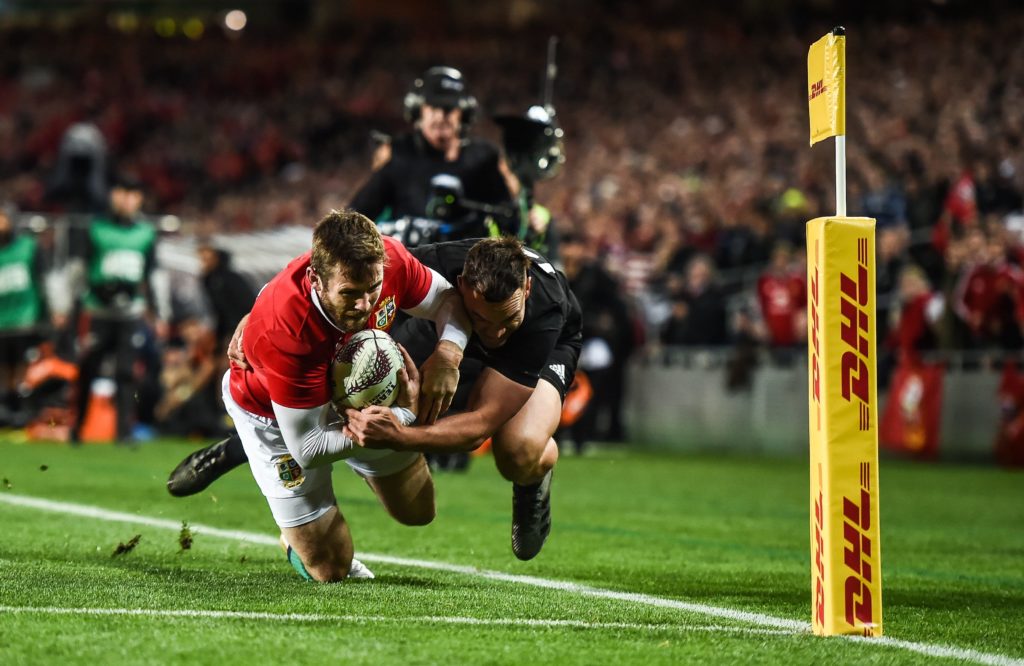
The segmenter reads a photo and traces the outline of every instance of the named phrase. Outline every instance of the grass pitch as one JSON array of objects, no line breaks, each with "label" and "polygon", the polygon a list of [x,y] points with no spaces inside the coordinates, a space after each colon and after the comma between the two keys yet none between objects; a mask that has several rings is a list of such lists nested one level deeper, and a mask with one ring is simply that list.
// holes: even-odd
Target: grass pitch
[{"label": "grass pitch", "polygon": [[[553,532],[541,556],[529,563],[516,561],[509,547],[511,488],[498,475],[490,458],[477,459],[467,474],[437,474],[438,517],[428,528],[407,528],[391,522],[364,484],[343,465],[335,466],[335,489],[361,555],[378,579],[320,586],[300,581],[274,543],[276,528],[248,470],[241,467],[195,498],[173,499],[164,490],[165,475],[193,446],[169,440],[132,449],[98,446],[28,445],[0,436],[0,664],[151,663],[223,664],[243,662],[380,664],[495,663],[906,663],[967,661],[1006,664],[1024,659],[1024,475],[989,468],[918,465],[884,460],[880,470],[885,640],[820,639],[808,634],[810,594],[807,461],[659,455],[616,449],[560,460],[553,487]],[[192,526],[192,548],[181,549],[180,521]],[[136,547],[115,557],[114,551],[138,534]],[[24,497],[52,501],[41,508]]]}]

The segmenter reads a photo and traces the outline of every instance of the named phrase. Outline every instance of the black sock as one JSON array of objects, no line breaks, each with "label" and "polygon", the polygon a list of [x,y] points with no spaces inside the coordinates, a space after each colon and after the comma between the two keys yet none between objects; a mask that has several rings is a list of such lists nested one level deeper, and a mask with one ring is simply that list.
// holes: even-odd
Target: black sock
[{"label": "black sock", "polygon": [[246,463],[248,459],[241,441],[237,433],[232,433],[229,437],[225,449],[226,460],[230,463],[232,467]]}]

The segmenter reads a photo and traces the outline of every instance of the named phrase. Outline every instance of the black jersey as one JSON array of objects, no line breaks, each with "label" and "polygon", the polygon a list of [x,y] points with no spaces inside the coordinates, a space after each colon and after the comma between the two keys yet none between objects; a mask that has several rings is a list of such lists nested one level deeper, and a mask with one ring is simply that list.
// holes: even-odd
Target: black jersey
[{"label": "black jersey", "polygon": [[[534,388],[555,347],[565,349],[575,362],[581,346],[581,309],[569,286],[565,276],[540,255],[529,249],[523,250],[532,259],[529,270],[532,283],[523,323],[500,348],[491,349],[484,348],[475,335],[471,337],[464,358],[477,360],[517,383]],[[462,271],[467,253],[478,240],[461,240],[422,246],[411,250],[412,254],[424,264],[437,271],[455,286]],[[429,340],[433,327],[429,321],[425,326],[417,326],[418,338],[425,332],[428,337],[419,354],[426,358],[436,342],[436,334]],[[408,347],[406,334],[398,339]]]},{"label": "black jersey", "polygon": [[352,199],[350,207],[376,221],[387,211],[390,219],[405,217],[425,217],[431,197],[431,181],[436,175],[445,174],[453,176],[461,182],[464,197],[472,201],[494,205],[511,203],[511,197],[499,167],[499,150],[486,140],[472,138],[464,139],[460,148],[458,159],[452,162],[446,160],[444,154],[434,148],[417,132],[399,136],[393,141],[391,159],[374,173]]}]

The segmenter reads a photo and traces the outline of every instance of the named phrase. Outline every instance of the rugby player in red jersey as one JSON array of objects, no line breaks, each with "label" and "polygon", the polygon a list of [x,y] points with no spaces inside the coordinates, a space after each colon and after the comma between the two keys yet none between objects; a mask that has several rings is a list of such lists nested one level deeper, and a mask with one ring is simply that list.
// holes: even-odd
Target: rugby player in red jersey
[{"label": "rugby player in red jersey", "polygon": [[[223,381],[223,397],[255,478],[282,533],[282,543],[294,568],[308,580],[337,581],[349,576],[373,576],[353,558],[353,547],[347,524],[336,503],[331,480],[332,462],[342,460],[365,479],[391,516],[404,525],[425,525],[434,518],[434,489],[428,467],[420,453],[365,449],[354,445],[334,411],[328,377],[333,356],[350,334],[368,327],[388,330],[398,310],[433,321],[440,338],[425,372],[433,375],[430,381],[442,387],[438,403],[450,402],[458,382],[458,367],[470,328],[457,293],[447,280],[412,257],[399,242],[381,236],[372,221],[353,210],[328,214],[314,229],[312,251],[297,258],[269,282],[260,293],[244,326],[242,343],[246,364],[233,364]],[[419,388],[417,370],[406,354],[398,406],[391,408],[401,423],[413,423]]]}]

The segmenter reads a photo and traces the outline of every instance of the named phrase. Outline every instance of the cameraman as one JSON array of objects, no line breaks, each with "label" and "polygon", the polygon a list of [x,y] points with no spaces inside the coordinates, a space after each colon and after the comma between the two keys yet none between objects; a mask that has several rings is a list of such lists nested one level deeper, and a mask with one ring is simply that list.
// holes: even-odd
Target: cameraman
[{"label": "cameraman", "polygon": [[[404,101],[406,119],[413,123],[413,131],[399,135],[390,143],[390,156],[370,177],[353,198],[349,206],[372,219],[380,221],[402,218],[441,218],[447,223],[442,235],[429,240],[446,240],[492,236],[509,230],[515,223],[500,215],[490,215],[476,207],[468,209],[460,205],[462,200],[508,210],[509,214],[516,214],[510,190],[518,188],[515,179],[501,160],[498,148],[488,141],[465,136],[477,110],[477,101],[467,91],[462,74],[454,68],[439,66],[430,68],[414,84]],[[442,192],[458,192],[458,202],[445,201]]]}]

